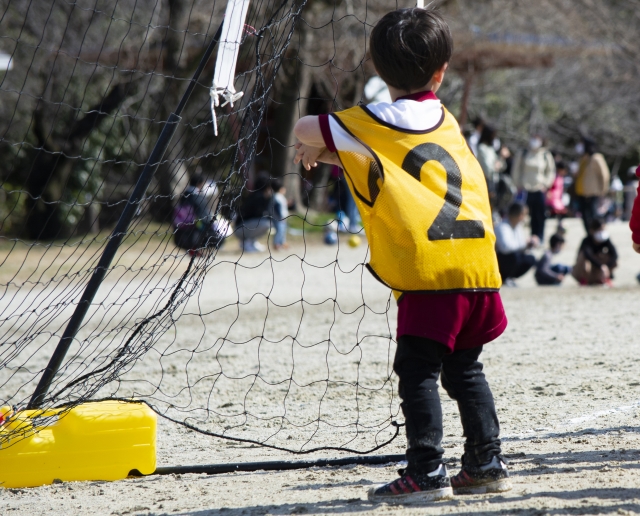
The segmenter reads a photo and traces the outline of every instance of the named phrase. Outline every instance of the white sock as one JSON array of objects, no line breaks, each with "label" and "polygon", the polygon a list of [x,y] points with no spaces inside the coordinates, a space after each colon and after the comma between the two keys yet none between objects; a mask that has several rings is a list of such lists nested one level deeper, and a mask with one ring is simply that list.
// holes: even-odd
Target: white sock
[{"label": "white sock", "polygon": [[438,476],[446,476],[447,474],[446,466],[444,464],[440,464],[438,468],[437,468],[433,471],[427,474],[427,476],[431,477]]}]

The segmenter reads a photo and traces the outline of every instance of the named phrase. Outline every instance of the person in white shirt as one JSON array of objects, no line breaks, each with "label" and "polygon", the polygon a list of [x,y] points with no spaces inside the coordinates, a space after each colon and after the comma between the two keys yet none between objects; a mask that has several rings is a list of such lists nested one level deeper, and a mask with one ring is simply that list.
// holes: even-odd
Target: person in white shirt
[{"label": "person in white shirt", "polygon": [[478,147],[481,135],[484,128],[484,121],[480,118],[476,118],[474,122],[474,131],[470,135],[468,139],[468,144],[471,149],[473,153],[477,158],[478,154]]},{"label": "person in white shirt", "polygon": [[504,286],[515,286],[514,280],[522,276],[536,264],[536,257],[525,251],[540,244],[535,234],[527,240],[524,230],[524,223],[527,213],[527,205],[517,202],[509,206],[507,217],[495,227],[496,241],[496,250],[500,272]]},{"label": "person in white shirt", "polygon": [[554,159],[550,151],[545,147],[543,138],[535,134],[530,140],[528,149],[516,154],[512,169],[512,177],[516,187],[520,190],[527,192],[527,204],[531,218],[531,234],[537,236],[540,241],[544,241],[544,229],[546,217],[546,193],[553,184],[556,174],[556,167]]},{"label": "person in white shirt", "polygon": [[276,231],[274,238],[274,248],[277,250],[287,248],[286,237],[288,226],[287,219],[289,216],[288,204],[285,196],[286,192],[282,179],[272,179],[271,184],[273,195],[273,212]]}]

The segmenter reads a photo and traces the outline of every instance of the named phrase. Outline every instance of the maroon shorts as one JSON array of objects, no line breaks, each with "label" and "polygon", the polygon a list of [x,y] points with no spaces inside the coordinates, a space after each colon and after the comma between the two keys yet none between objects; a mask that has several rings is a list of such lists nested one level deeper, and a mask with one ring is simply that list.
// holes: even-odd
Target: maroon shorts
[{"label": "maroon shorts", "polygon": [[507,325],[507,320],[499,292],[468,292],[464,293],[430,294],[404,293],[398,304],[398,319],[397,336],[410,335],[431,339],[447,346],[452,351],[473,348],[487,343],[495,339],[503,333]]}]

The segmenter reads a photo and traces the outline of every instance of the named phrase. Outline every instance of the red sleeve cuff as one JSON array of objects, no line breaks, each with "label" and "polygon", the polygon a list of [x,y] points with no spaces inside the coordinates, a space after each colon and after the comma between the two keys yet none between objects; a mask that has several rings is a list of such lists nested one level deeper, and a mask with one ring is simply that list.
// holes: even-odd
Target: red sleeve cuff
[{"label": "red sleeve cuff", "polygon": [[640,166],[638,166],[636,170],[636,172],[635,172],[637,177],[640,178]]},{"label": "red sleeve cuff", "polygon": [[329,119],[329,115],[323,114],[318,116],[318,118],[322,136],[326,147],[329,152],[337,152],[330,128]]}]

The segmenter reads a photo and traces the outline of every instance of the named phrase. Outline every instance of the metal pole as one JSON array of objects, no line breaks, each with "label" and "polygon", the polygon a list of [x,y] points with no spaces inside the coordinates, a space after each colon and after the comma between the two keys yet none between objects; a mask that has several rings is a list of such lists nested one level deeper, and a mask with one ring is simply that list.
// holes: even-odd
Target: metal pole
[{"label": "metal pole", "polygon": [[71,318],[37,386],[27,407],[29,409],[36,409],[42,405],[53,381],[79,329],[122,241],[126,234],[130,224],[175,132],[180,121],[182,112],[221,36],[222,22],[205,52],[175,112],[170,115],[162,130],[160,135],[114,230]]},{"label": "metal pole", "polygon": [[[153,474],[165,475],[170,474],[184,474],[188,473],[205,474],[217,474],[228,473],[238,471],[272,471],[302,469],[314,467],[336,467],[355,464],[378,465],[392,463],[397,463],[406,460],[405,454],[393,454],[395,455],[361,456],[348,457],[337,459],[323,459],[300,461],[276,461],[203,465],[164,467],[158,467]],[[132,472],[129,476],[140,476]]]}]

